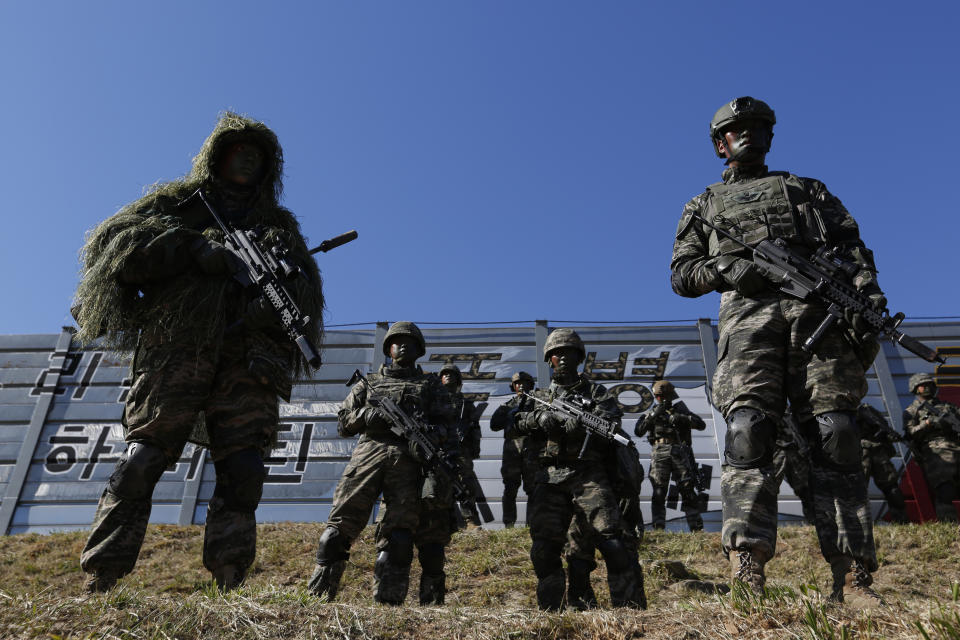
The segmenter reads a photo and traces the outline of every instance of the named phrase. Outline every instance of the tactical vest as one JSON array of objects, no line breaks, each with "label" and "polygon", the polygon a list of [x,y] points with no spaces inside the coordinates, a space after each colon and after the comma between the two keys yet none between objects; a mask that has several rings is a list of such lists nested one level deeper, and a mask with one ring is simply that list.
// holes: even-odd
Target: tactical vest
[{"label": "tactical vest", "polygon": [[[805,245],[812,248],[827,240],[823,219],[810,204],[809,199],[798,178],[789,174],[775,173],[764,177],[730,184],[716,183],[707,187],[708,202],[704,218],[752,247],[764,240],[782,238],[793,246]],[[744,249],[734,241],[710,229],[709,240],[709,255],[743,254]]]},{"label": "tactical vest", "polygon": [[[391,398],[409,417],[416,419],[430,420],[425,414],[431,407],[433,400],[430,393],[431,380],[418,365],[417,374],[409,377],[395,377],[384,374],[386,367],[381,367],[380,372],[367,374],[367,378],[373,393]],[[400,438],[387,429],[375,432],[369,429],[363,433],[372,439],[380,441],[400,442]]]}]

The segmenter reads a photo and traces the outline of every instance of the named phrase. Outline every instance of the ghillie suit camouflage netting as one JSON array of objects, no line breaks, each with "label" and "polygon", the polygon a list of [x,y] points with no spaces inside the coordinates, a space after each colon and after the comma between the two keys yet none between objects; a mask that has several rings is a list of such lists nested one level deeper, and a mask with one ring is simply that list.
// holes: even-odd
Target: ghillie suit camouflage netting
[{"label": "ghillie suit camouflage netting", "polygon": [[[133,351],[140,330],[158,331],[183,347],[216,344],[222,335],[228,318],[239,311],[235,285],[229,277],[205,275],[196,269],[188,269],[147,292],[134,285],[123,284],[117,275],[131,254],[165,231],[185,225],[177,205],[200,187],[216,190],[225,188],[213,170],[221,153],[240,139],[259,144],[265,155],[263,178],[247,206],[249,212],[240,226],[262,225],[267,229],[266,242],[282,239],[290,247],[292,260],[301,266],[308,280],[317,286],[296,286],[294,293],[300,309],[314,321],[307,335],[316,346],[321,344],[323,303],[320,274],[300,232],[299,224],[291,212],[278,204],[282,191],[282,150],[274,133],[264,124],[234,113],[224,112],[193,162],[191,172],[183,178],[154,185],[145,196],[130,204],[89,232],[81,252],[82,273],[73,308],[79,325],[78,339],[85,344],[101,337],[103,346],[119,351]],[[207,229],[203,234],[222,243],[224,234],[218,229]],[[306,366],[298,350],[290,349],[297,354],[295,371],[303,372]]]}]

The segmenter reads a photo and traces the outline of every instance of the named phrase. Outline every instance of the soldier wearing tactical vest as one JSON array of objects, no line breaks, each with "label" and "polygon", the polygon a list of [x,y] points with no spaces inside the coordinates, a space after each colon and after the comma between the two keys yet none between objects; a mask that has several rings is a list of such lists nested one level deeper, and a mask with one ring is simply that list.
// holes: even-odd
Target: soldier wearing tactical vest
[{"label": "soldier wearing tactical vest", "polygon": [[864,403],[859,406],[857,420],[861,437],[862,465],[867,482],[871,477],[887,499],[891,520],[897,523],[909,523],[905,499],[899,485],[900,477],[890,459],[897,454],[893,442],[903,441],[903,437],[891,428],[882,414],[869,404]]},{"label": "soldier wearing tactical vest", "polygon": [[831,565],[834,581],[831,597],[842,602],[846,583],[858,594],[877,600],[869,586],[877,566],[870,513],[861,464],[856,411],[867,388],[865,373],[880,347],[859,314],[852,312],[826,332],[810,354],[801,347],[828,313],[820,303],[802,301],[786,294],[752,259],[751,252],[695,219],[695,213],[753,247],[765,239],[781,241],[805,256],[824,246],[835,248],[839,256],[859,267],[851,282],[879,308],[885,307],[872,256],[859,237],[858,226],[842,204],[820,181],[768,170],[765,162],[776,120],[773,110],[760,100],[742,96],[719,108],[710,125],[710,141],[716,155],[727,162],[721,180],[686,204],[678,226],[671,265],[671,285],[677,294],[692,298],[716,291],[721,292],[717,370],[713,382],[713,401],[727,419],[727,432],[721,486],[723,513],[722,547],[730,559],[733,576],[760,591],[765,583],[764,565],[776,551],[777,489],[771,467],[779,418],[790,402],[811,445],[816,527],[823,556]]},{"label": "soldier wearing tactical vest", "polygon": [[316,557],[317,566],[307,586],[311,592],[329,601],[335,599],[352,543],[366,525],[375,502],[382,492],[386,508],[377,526],[377,557],[374,568],[374,597],[377,602],[394,605],[402,605],[407,594],[414,546],[414,533],[418,528],[421,488],[421,465],[408,442],[391,431],[389,421],[382,410],[370,403],[370,395],[388,396],[411,418],[424,419],[438,430],[436,438],[447,438],[446,428],[453,420],[453,402],[436,375],[424,373],[415,361],[426,353],[425,341],[419,328],[411,322],[397,322],[388,329],[382,345],[383,354],[390,358],[390,364],[381,366],[378,372],[368,375],[369,391],[362,382],[352,388],[338,413],[338,432],[343,438],[361,435],[334,494],[332,506],[326,527],[320,536]]},{"label": "soldier wearing tactical vest", "polygon": [[[537,596],[539,608],[546,610],[559,610],[563,605],[566,583],[562,557],[571,520],[574,516],[583,523],[606,561],[611,599],[614,606],[646,608],[641,567],[636,554],[623,536],[621,513],[612,475],[618,461],[612,444],[594,436],[584,449],[586,432],[578,420],[537,402],[531,411],[520,415],[515,427],[522,433],[543,433],[547,440],[540,459],[541,468],[529,519],[532,540],[531,559],[538,579]],[[592,414],[619,424],[622,413],[615,400],[603,386],[593,383],[577,370],[587,354],[580,338],[572,329],[555,329],[548,337],[544,347],[544,360],[551,364],[554,374],[549,389],[533,392],[547,404],[558,397],[584,400]]]},{"label": "soldier wearing tactical vest", "polygon": [[682,401],[673,403],[678,397],[673,384],[665,380],[659,380],[654,383],[652,391],[658,405],[652,412],[642,415],[635,427],[635,434],[639,437],[646,436],[652,448],[649,478],[654,489],[651,502],[652,526],[656,529],[664,529],[666,510],[665,503],[671,475],[675,478],[683,500],[682,504],[690,531],[699,531],[703,529],[697,478],[699,471],[690,452],[692,442],[691,430],[703,431],[706,425],[702,418],[690,411]]},{"label": "soldier wearing tactical vest", "polygon": [[937,386],[933,375],[926,373],[917,373],[909,378],[909,389],[916,397],[903,413],[904,435],[916,453],[934,497],[937,516],[941,521],[957,521],[958,516],[953,504],[954,500],[960,499],[960,410],[953,404],[939,400],[937,396]]},{"label": "soldier wearing tactical vest", "polygon": [[[468,482],[475,482],[474,461],[480,457],[482,434],[477,407],[472,400],[466,399],[462,392],[463,378],[459,368],[452,364],[447,364],[440,371],[441,382],[449,392],[453,400],[455,429],[460,465]],[[482,522],[475,502],[461,502],[459,508],[469,529],[482,526]]]},{"label": "soldier wearing tactical vest", "polygon": [[515,425],[516,415],[532,409],[532,402],[526,399],[523,394],[532,392],[536,384],[532,376],[525,372],[516,372],[511,379],[511,389],[516,395],[498,407],[490,419],[491,431],[504,431],[504,437],[501,470],[504,486],[502,501],[502,520],[506,528],[513,527],[517,519],[516,497],[521,484],[528,498],[528,514],[536,476],[538,452],[531,449],[539,449],[533,441],[536,436],[526,436],[517,432]]}]

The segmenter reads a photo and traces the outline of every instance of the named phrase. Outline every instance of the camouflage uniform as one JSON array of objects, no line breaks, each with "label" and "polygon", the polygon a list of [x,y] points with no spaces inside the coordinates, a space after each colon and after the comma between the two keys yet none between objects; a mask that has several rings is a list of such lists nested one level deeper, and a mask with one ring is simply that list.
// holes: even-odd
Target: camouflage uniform
[{"label": "camouflage uniform", "polygon": [[865,478],[868,482],[871,477],[887,499],[891,518],[895,522],[904,523],[908,522],[905,499],[899,487],[900,475],[893,466],[891,458],[897,454],[892,442],[902,441],[902,437],[888,426],[886,419],[878,410],[867,404],[861,404],[858,410],[857,421],[861,438],[862,464]]},{"label": "camouflage uniform", "polygon": [[[743,565],[757,589],[764,581],[762,566],[775,552],[777,516],[777,483],[772,463],[777,423],[789,400],[813,449],[812,479],[816,526],[822,552],[840,578],[842,599],[842,572],[854,561],[864,584],[877,566],[870,513],[860,460],[854,413],[867,389],[865,373],[879,347],[873,339],[859,342],[838,324],[828,329],[811,354],[802,349],[803,343],[818,327],[828,312],[821,304],[794,299],[767,281],[748,280],[745,275],[756,272],[749,252],[692,217],[695,213],[753,246],[765,239],[778,239],[806,256],[823,245],[836,247],[839,255],[860,267],[852,284],[870,297],[881,297],[871,253],[861,242],[856,221],[820,181],[781,172],[771,172],[763,165],[742,165],[725,168],[721,181],[686,204],[679,222],[671,265],[673,290],[680,295],[694,298],[715,290],[721,292],[717,367],[713,382],[713,403],[724,413],[728,426],[721,490],[724,516],[722,547]],[[772,131],[773,113],[764,103],[745,96],[726,105],[715,115],[711,135],[723,128],[727,112],[766,119]]]},{"label": "camouflage uniform", "polygon": [[665,528],[666,500],[671,474],[675,477],[682,499],[687,522],[691,531],[703,530],[697,477],[699,470],[695,467],[691,449],[691,430],[703,431],[706,425],[702,418],[690,411],[683,402],[671,403],[672,399],[668,399],[653,412],[642,415],[635,428],[635,432],[638,437],[646,436],[652,448],[649,478],[653,487],[651,506],[654,529]]},{"label": "camouflage uniform", "polygon": [[772,465],[774,469],[775,481],[778,490],[785,478],[800,502],[804,519],[812,525],[815,521],[811,490],[809,482],[810,472],[810,450],[805,440],[800,434],[792,414],[788,412],[778,428]]},{"label": "camouflage uniform", "polygon": [[[424,484],[420,463],[406,440],[394,433],[386,421],[377,418],[377,409],[369,402],[370,394],[390,397],[409,417],[420,417],[436,427],[438,440],[446,437],[446,426],[452,418],[452,401],[436,375],[424,373],[419,366],[381,366],[379,373],[368,375],[370,393],[361,382],[354,386],[338,413],[338,429],[342,438],[362,434],[334,494],[332,507],[326,528],[321,535],[316,556],[317,566],[308,588],[317,595],[331,600],[335,598],[352,542],[365,527],[376,499],[382,493],[386,506],[377,525],[376,538],[379,552],[374,571],[374,595],[377,602],[399,605],[405,600],[409,582],[409,570],[413,557],[414,533],[419,525],[420,499]],[[407,325],[405,331],[420,330],[410,323],[396,323],[388,333],[384,345],[385,352],[393,330],[398,325]],[[421,345],[421,356],[426,348]]]},{"label": "camouflage uniform", "polygon": [[[219,243],[224,235],[199,200],[184,201],[201,187],[222,216],[242,230],[262,225],[268,240],[283,240],[291,249],[291,259],[304,273],[289,285],[300,308],[314,319],[322,316],[321,279],[292,214],[277,204],[283,156],[274,134],[263,124],[229,113],[223,115],[185,179],[159,185],[148,195],[126,207],[93,231],[84,250],[85,270],[75,309],[83,339],[104,335],[105,344],[122,350],[129,347],[130,336],[139,336],[131,368],[133,382],[122,417],[128,443],[101,497],[90,535],[80,560],[83,570],[94,575],[87,587],[102,591],[133,569],[146,531],[154,487],[166,468],[179,457],[188,439],[209,447],[216,471],[216,486],[208,506],[202,560],[221,588],[231,589],[241,583],[256,554],[256,511],[266,473],[262,458],[271,447],[278,425],[278,395],[289,400],[292,370],[304,366],[276,319],[250,316],[255,294],[241,289],[232,276],[239,266]],[[266,159],[258,185],[238,186],[217,175],[227,149],[238,143],[254,145]],[[316,345],[320,341],[319,325],[309,329]]]},{"label": "camouflage uniform", "polygon": [[[582,459],[577,459],[586,435],[582,427],[568,423],[563,432],[547,430],[547,441],[541,456],[541,471],[534,493],[534,502],[529,520],[532,540],[531,559],[538,578],[537,597],[540,608],[556,610],[562,606],[566,580],[561,559],[572,517],[580,518],[606,560],[611,597],[614,606],[645,606],[642,591],[642,579],[637,559],[624,540],[619,504],[609,469],[615,465],[615,453],[611,445],[592,437]],[[565,386],[553,382],[547,390],[533,392],[547,403],[554,398],[576,394],[594,402],[592,413],[608,420],[619,421],[622,414],[615,400],[604,388],[581,376],[575,383]],[[530,412],[524,414],[516,425],[521,433],[531,433],[542,429],[555,413],[538,403]]]},{"label": "camouflage uniform", "polygon": [[[517,520],[516,496],[521,484],[528,499],[528,511],[538,466],[538,454],[533,454],[528,450],[536,447],[531,447],[533,435],[526,436],[517,432],[514,421],[517,414],[529,411],[531,402],[515,395],[497,408],[492,415],[490,422],[491,431],[504,431],[504,440],[501,469],[504,486],[502,502],[504,526],[511,528]],[[522,378],[517,374],[512,382],[517,382]]]},{"label": "camouflage uniform", "polygon": [[[903,412],[904,436],[916,453],[934,497],[938,519],[945,521],[957,521],[957,514],[952,502],[960,497],[960,409],[951,403],[940,401],[934,394],[926,399],[919,395]],[[915,393],[919,384],[933,384],[933,376],[918,374],[910,378],[911,391]]]},{"label": "camouflage uniform", "polygon": [[[454,393],[456,423],[457,445],[459,452],[459,461],[465,478],[471,485],[480,486],[474,470],[474,460],[480,458],[482,434],[478,413],[482,412],[472,401],[465,398],[461,392]],[[459,506],[465,520],[469,525],[479,527],[482,523],[475,501],[462,502]]]}]

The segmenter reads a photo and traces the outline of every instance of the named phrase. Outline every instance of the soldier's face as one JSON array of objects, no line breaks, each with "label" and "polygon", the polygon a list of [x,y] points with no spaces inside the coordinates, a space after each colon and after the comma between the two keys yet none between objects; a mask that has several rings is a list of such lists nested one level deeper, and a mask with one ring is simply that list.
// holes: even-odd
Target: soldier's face
[{"label": "soldier's face", "polygon": [[757,164],[762,163],[770,145],[772,133],[769,124],[757,119],[748,118],[734,122],[721,130],[721,139],[717,142],[720,152],[733,163],[742,164]]},{"label": "soldier's face", "polygon": [[523,392],[527,393],[533,389],[533,384],[528,381],[520,381],[512,383],[512,389],[515,393],[519,395]]},{"label": "soldier's face", "polygon": [[929,384],[922,384],[917,386],[917,394],[924,398],[933,398],[936,394],[936,386]]},{"label": "soldier's face", "polygon": [[221,178],[240,186],[255,184],[262,175],[264,158],[262,150],[256,145],[245,142],[236,142],[226,150],[220,163],[219,174]]},{"label": "soldier's face", "polygon": [[576,373],[579,364],[581,360],[579,350],[574,347],[561,347],[552,351],[550,357],[550,363],[556,373],[562,376]]},{"label": "soldier's face", "polygon": [[454,390],[459,386],[459,381],[456,375],[451,372],[444,372],[441,376],[441,383],[449,389]]},{"label": "soldier's face", "polygon": [[662,394],[655,394],[654,397],[657,403],[663,404],[664,400],[664,395]]},{"label": "soldier's face", "polygon": [[416,360],[417,354],[417,345],[415,339],[409,336],[401,335],[393,338],[390,343],[389,352],[391,359],[398,365],[402,367],[412,366]]}]

